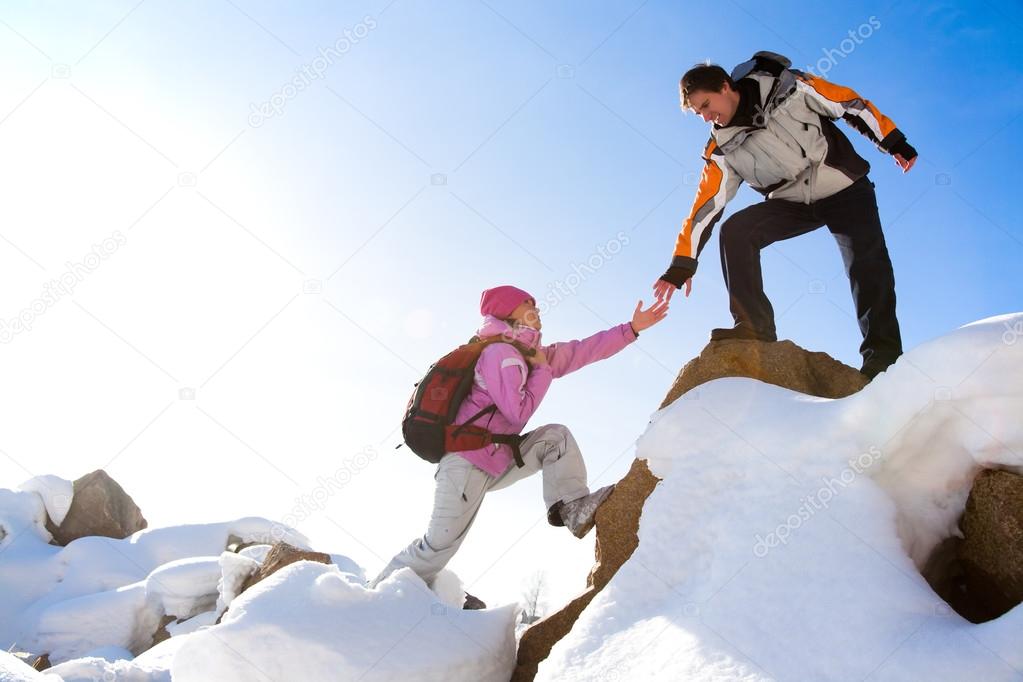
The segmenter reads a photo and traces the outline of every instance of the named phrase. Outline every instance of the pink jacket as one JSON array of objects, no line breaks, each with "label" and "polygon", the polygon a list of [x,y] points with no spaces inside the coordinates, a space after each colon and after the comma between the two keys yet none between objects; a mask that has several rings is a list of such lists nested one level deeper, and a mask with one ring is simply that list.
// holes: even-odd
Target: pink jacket
[{"label": "pink jacket", "polygon": [[[504,334],[531,348],[541,348],[546,354],[549,364],[533,368],[511,344],[495,343],[484,349],[477,364],[473,387],[456,414],[455,423],[462,424],[486,406],[497,404],[497,411],[480,418],[474,423],[498,434],[519,434],[539,405],[553,380],[579,369],[591,363],[611,357],[637,338],[628,322],[580,340],[556,343],[546,346],[540,345],[540,332],[521,326],[513,328],[501,319],[487,315],[477,333],[478,337],[485,338]],[[493,444],[485,448],[456,453],[491,475],[500,477],[514,461],[509,445]]]}]

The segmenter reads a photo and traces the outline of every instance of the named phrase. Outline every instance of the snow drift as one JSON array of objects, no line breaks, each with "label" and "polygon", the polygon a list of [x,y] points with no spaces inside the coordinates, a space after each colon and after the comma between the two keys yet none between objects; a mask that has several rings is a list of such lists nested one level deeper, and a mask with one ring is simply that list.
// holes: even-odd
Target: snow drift
[{"label": "snow drift", "polygon": [[[858,394],[839,400],[815,398],[749,379],[720,379],[658,412],[638,443],[638,454],[661,480],[642,510],[639,547],[539,667],[538,680],[671,680],[1020,679],[1023,675],[1023,605],[988,623],[973,625],[954,613],[918,573],[933,549],[953,532],[975,475],[984,467],[1023,471],[1023,314],[977,322],[915,349]],[[46,515],[66,509],[67,482],[45,476],[16,490],[0,490],[0,645],[49,655],[54,667],[41,674],[0,651],[0,680],[156,682],[170,680],[507,680],[515,664],[514,606],[467,612],[455,606],[462,593],[454,578],[439,597],[408,569],[397,572],[370,591],[361,568],[337,553],[331,565],[305,561],[289,565],[240,594],[243,579],[266,557],[266,545],[225,553],[229,536],[263,543],[271,536],[308,549],[304,537],[259,518],[139,531],[125,540],[86,536],[61,548],[47,544]],[[161,623],[170,638],[149,648]]]},{"label": "snow drift", "polygon": [[658,413],[638,444],[638,453],[662,481],[646,501],[640,524],[639,547],[539,667],[538,680],[647,679],[843,680],[847,679],[1018,680],[1023,676],[1023,605],[988,623],[973,625],[954,613],[931,589],[919,572],[934,546],[954,532],[975,474],[984,467],[1023,471],[1023,314],[978,321],[912,351],[858,394],[839,400],[818,399],[746,379],[723,379],[702,385],[697,399],[676,401]]}]

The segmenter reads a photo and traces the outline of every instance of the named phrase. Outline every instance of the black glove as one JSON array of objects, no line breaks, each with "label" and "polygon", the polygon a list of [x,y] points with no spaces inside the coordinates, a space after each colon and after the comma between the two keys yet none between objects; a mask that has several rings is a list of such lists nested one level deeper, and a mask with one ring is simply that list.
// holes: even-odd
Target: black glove
[{"label": "black glove", "polygon": [[890,152],[892,156],[901,155],[906,161],[910,161],[918,155],[917,151],[904,138],[890,148]]},{"label": "black glove", "polygon": [[671,265],[660,279],[674,285],[677,289],[682,287],[688,279],[692,277],[695,273],[697,268],[697,261],[692,258],[681,256],[676,256],[672,261]]}]

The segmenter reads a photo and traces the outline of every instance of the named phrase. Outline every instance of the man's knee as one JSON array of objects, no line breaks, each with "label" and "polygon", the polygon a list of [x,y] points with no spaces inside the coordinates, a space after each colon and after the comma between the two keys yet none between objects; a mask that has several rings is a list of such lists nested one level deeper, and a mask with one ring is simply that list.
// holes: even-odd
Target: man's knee
[{"label": "man's knee", "polygon": [[745,231],[746,227],[741,220],[736,220],[739,214],[735,214],[724,221],[721,226],[719,234],[719,242],[723,250],[729,245],[733,243],[742,236],[743,231]]},{"label": "man's knee", "polygon": [[741,244],[748,244],[757,242],[757,226],[762,218],[761,213],[758,209],[759,203],[738,211],[725,220],[720,229],[719,240],[722,250],[726,249],[730,246],[737,246]]}]

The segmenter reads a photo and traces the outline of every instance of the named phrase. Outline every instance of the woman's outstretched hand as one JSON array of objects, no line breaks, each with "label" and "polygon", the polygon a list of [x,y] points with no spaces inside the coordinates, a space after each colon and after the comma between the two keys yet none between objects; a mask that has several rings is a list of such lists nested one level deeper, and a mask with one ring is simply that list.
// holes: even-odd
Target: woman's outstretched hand
[{"label": "woman's outstretched hand", "polygon": [[662,320],[667,315],[669,304],[667,300],[659,300],[652,304],[650,308],[642,310],[643,301],[641,299],[637,304],[631,323],[636,332],[638,333],[652,326]]}]

